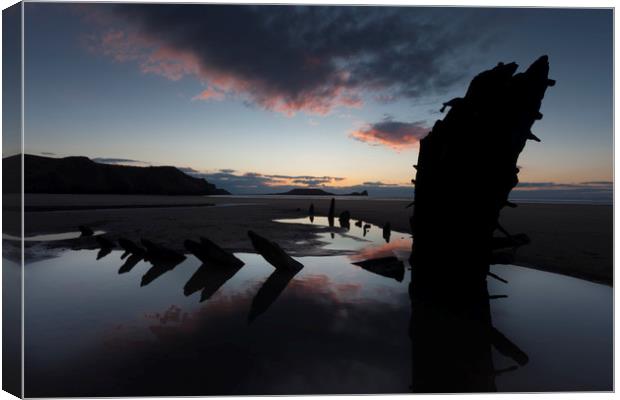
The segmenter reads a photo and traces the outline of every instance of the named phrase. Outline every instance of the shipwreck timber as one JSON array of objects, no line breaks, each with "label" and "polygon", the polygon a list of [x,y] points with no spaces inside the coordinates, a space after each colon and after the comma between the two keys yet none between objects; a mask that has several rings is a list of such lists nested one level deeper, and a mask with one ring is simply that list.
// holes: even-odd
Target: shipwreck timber
[{"label": "shipwreck timber", "polygon": [[[525,72],[517,73],[517,63],[501,64],[474,77],[464,97],[444,103],[442,110],[450,108],[444,119],[437,121],[428,135],[421,140],[415,179],[415,198],[410,222],[414,238],[411,257],[412,273],[410,292],[412,307],[410,334],[412,342],[412,391],[417,392],[477,392],[496,391],[494,376],[507,371],[495,371],[492,358],[492,346],[521,366],[528,362],[527,354],[492,326],[487,285],[487,276],[505,281],[489,271],[494,248],[525,245],[530,241],[524,234],[510,235],[499,224],[498,219],[503,206],[515,206],[507,200],[510,192],[518,183],[518,158],[528,140],[541,141],[532,132],[532,125],[543,117],[539,109],[546,90],[556,82],[548,78],[549,66],[547,56],[541,56]],[[507,238],[493,238],[496,230],[504,234]]]}]

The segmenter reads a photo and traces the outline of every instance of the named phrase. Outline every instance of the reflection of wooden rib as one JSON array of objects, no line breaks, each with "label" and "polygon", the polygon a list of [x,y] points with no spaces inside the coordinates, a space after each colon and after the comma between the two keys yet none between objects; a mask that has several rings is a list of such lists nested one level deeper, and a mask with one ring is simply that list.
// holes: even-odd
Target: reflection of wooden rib
[{"label": "reflection of wooden rib", "polygon": [[188,296],[202,289],[201,302],[209,298],[222,286],[237,273],[240,268],[226,266],[222,266],[210,264],[202,264],[199,268],[192,276],[184,286],[184,294]]},{"label": "reflection of wooden rib", "polygon": [[149,260],[153,265],[143,276],[141,280],[141,286],[145,286],[149,284],[156,279],[165,273],[175,268],[181,261],[174,262],[166,261],[155,261],[149,258]]},{"label": "reflection of wooden rib", "polygon": [[388,257],[378,258],[352,263],[368,271],[385,277],[392,278],[400,282],[403,280],[405,268],[404,267],[404,263],[393,256]]},{"label": "reflection of wooden rib", "polygon": [[507,284],[508,282],[508,281],[504,279],[493,273],[489,272],[487,272],[487,275],[499,281]]},{"label": "reflection of wooden rib", "polygon": [[120,268],[118,272],[120,274],[124,273],[132,271],[131,270],[136,264],[142,260],[142,256],[137,254],[131,254],[126,260],[125,262]]},{"label": "reflection of wooden rib", "polygon": [[255,320],[258,316],[266,311],[275,301],[293,278],[300,270],[296,270],[276,269],[263,284],[254,297],[248,317],[248,321],[251,322]]},{"label": "reflection of wooden rib", "polygon": [[152,264],[154,266],[148,270],[142,278],[141,282],[141,286],[145,286],[166,272],[171,270],[187,258],[182,254],[178,253],[175,251],[156,244],[142,238],[142,243],[147,250],[144,259]]},{"label": "reflection of wooden rib", "polygon": [[283,269],[293,271],[297,271],[303,268],[303,265],[285,253],[283,249],[277,244],[259,235],[252,231],[248,231],[248,235],[250,238],[254,249],[266,260],[277,269]]},{"label": "reflection of wooden rib", "polygon": [[103,247],[98,251],[96,259],[98,260],[105,257],[106,256],[111,253],[111,248],[107,247]]},{"label": "reflection of wooden rib", "polygon": [[522,366],[528,363],[529,359],[526,353],[521,350],[517,345],[512,342],[505,336],[494,327],[491,327],[491,340],[492,344],[496,349],[499,352],[503,355],[512,359],[520,365]]}]

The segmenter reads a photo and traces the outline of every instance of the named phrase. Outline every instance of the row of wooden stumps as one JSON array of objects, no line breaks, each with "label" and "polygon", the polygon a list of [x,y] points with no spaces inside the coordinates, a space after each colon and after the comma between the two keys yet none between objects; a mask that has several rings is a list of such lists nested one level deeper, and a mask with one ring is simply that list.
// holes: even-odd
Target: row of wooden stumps
[{"label": "row of wooden stumps", "polygon": [[[341,227],[349,231],[350,227],[351,213],[347,210],[340,212],[338,218],[340,226]],[[336,214],[335,207],[335,200],[333,197],[330,202],[329,212],[327,217],[330,228],[334,228]],[[382,227],[382,236],[386,243],[390,243],[391,233],[391,224],[388,220]],[[370,224],[366,224],[360,219],[354,224],[358,227],[363,228],[363,236],[365,237],[371,226]],[[309,207],[308,214],[311,222],[314,222],[315,211],[314,203],[311,203]],[[334,237],[333,232],[330,236]]]},{"label": "row of wooden stumps", "polygon": [[[410,290],[412,309],[410,332],[412,343],[412,392],[484,392],[496,390],[495,375],[528,363],[527,355],[492,326],[489,300],[499,296],[489,296],[486,280],[493,257],[493,248],[510,242],[524,245],[529,239],[523,235],[510,236],[498,224],[501,208],[514,205],[508,201],[508,195],[518,182],[518,158],[528,140],[540,141],[531,129],[535,121],[541,119],[540,106],[547,88],[556,83],[548,77],[548,57],[542,56],[524,72],[515,74],[517,67],[516,63],[502,64],[478,75],[472,80],[464,97],[453,99],[443,105],[451,109],[443,119],[437,121],[428,135],[421,140],[416,168],[414,209],[411,221],[413,244],[411,259],[412,275]],[[492,347],[515,363],[507,368],[495,369],[492,357]],[[494,238],[495,230],[503,231],[507,238]]]},{"label": "row of wooden stumps", "polygon": [[[395,279],[399,282],[403,282],[405,270],[405,265],[403,261],[394,256],[387,256],[355,262],[353,264],[373,273],[386,277]],[[347,209],[339,214],[339,221],[340,227],[346,230],[350,230],[350,224],[351,214]],[[336,215],[335,199],[331,198],[328,216],[328,225],[332,228],[334,227],[335,213]],[[382,236],[386,243],[390,243],[391,231],[391,226],[390,222],[386,222],[382,228]],[[364,238],[367,234],[372,225],[365,223],[360,219],[354,224],[363,230],[363,236]],[[315,213],[314,203],[311,203],[308,211],[310,220],[313,221]],[[335,236],[333,230],[329,233],[333,239]]]}]

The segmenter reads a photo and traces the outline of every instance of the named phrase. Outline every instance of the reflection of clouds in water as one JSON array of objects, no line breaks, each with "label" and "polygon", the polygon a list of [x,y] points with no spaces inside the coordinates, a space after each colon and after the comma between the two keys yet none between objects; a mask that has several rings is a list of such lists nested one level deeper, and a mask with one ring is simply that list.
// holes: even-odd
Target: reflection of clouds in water
[{"label": "reflection of clouds in water", "polygon": [[356,253],[348,256],[353,262],[363,261],[364,260],[392,256],[396,256],[399,258],[403,258],[398,255],[405,253],[409,253],[411,250],[411,239],[398,238],[391,241],[391,242],[378,245],[371,245],[360,250]]},{"label": "reflection of clouds in water", "polygon": [[[124,354],[98,372],[133,378],[123,380],[125,385],[140,387],[148,386],[159,393],[168,393],[182,381],[184,386],[173,394],[260,393],[350,393],[407,391],[410,379],[407,337],[408,303],[406,295],[399,304],[355,300],[361,285],[332,282],[328,276],[316,274],[293,280],[269,310],[251,325],[246,324],[247,311],[255,291],[249,288],[241,294],[215,296],[194,311],[186,312],[175,306],[145,316],[147,326],[153,337],[150,341],[138,341],[140,330],[125,326],[117,332],[116,349],[125,349]],[[127,365],[145,359],[166,359],[165,363],[144,363],[142,372],[128,370]],[[107,345],[105,351],[116,351]],[[128,341],[123,347],[121,337]],[[148,383],[139,380],[148,377]]]}]

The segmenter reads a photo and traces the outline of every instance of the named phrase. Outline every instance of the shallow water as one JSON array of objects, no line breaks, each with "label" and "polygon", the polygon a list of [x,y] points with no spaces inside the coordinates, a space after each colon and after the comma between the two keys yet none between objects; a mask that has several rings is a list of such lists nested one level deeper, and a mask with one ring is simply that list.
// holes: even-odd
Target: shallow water
[{"label": "shallow water", "polygon": [[[73,396],[370,393],[402,393],[411,391],[412,372],[411,343],[408,333],[411,309],[408,291],[410,272],[406,261],[411,245],[409,235],[393,232],[387,244],[380,228],[372,225],[366,234],[352,222],[349,232],[336,228],[320,232],[320,240],[333,249],[346,250],[346,254],[326,257],[298,257],[304,268],[293,276],[274,275],[274,268],[256,254],[236,254],[246,264],[231,277],[212,274],[192,255],[174,268],[159,275],[148,262],[123,259],[117,250],[96,261],[98,250],[64,251],[55,258],[28,264],[25,271],[25,376],[26,396]],[[494,378],[499,391],[612,390],[612,288],[563,276],[520,267],[495,265],[491,268],[511,284],[489,281],[489,293],[510,296],[490,303],[494,326],[528,353],[528,364]],[[404,279],[382,276],[351,263],[392,255],[403,261]],[[515,363],[496,352],[493,357],[496,370],[511,366]],[[323,218],[316,218],[314,224],[327,225]],[[310,223],[305,219],[281,223]],[[142,279],[150,269],[149,280]]]},{"label": "shallow water", "polygon": [[[68,240],[79,239],[83,234],[79,231],[70,231],[72,232],[67,232],[48,234],[43,234],[23,237],[25,241],[42,242],[53,241]],[[5,239],[18,241],[22,239],[18,236],[14,236],[9,234],[3,233],[2,238]],[[96,236],[104,234],[106,231],[98,230],[94,231],[92,236]]]}]

